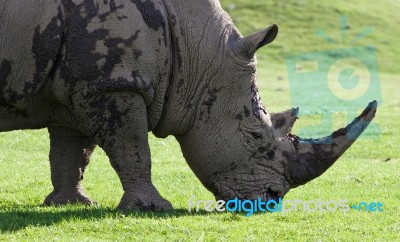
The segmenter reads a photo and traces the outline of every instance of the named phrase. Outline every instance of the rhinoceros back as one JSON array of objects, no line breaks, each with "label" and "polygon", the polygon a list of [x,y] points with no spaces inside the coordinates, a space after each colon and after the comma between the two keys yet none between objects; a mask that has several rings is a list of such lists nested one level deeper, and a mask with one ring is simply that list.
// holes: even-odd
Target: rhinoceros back
[{"label": "rhinoceros back", "polygon": [[65,106],[70,105],[71,96],[81,95],[83,100],[89,95],[96,95],[103,92],[133,91],[142,94],[148,108],[149,129],[155,126],[161,116],[171,68],[170,38],[167,13],[161,0],[50,0],[28,0],[8,0],[0,2],[0,113],[6,113],[5,109],[23,109],[24,113],[32,113],[29,106],[41,90],[50,89],[43,95],[50,100],[54,99]]},{"label": "rhinoceros back", "polygon": [[43,84],[55,61],[58,53],[60,49],[64,23],[62,9],[58,1],[6,0],[0,2],[0,92],[0,108],[5,107],[14,109],[22,106],[26,106],[26,102],[37,92]]},{"label": "rhinoceros back", "polygon": [[162,113],[165,93],[168,86],[171,62],[170,57],[170,37],[166,12],[162,0],[143,1],[139,0],[87,0],[83,1],[75,0],[65,1],[64,5],[66,20],[66,24],[61,53],[61,59],[57,66],[56,80],[53,88],[59,100],[67,105],[71,95],[80,95],[83,99],[106,92],[135,92],[141,94],[148,108],[149,129],[155,126]]}]

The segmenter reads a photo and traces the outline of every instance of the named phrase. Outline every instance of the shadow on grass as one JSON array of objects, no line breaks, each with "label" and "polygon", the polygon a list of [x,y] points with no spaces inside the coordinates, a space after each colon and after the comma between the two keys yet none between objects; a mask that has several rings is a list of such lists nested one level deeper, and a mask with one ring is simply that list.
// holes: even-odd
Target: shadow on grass
[{"label": "shadow on grass", "polygon": [[188,216],[192,217],[197,216],[202,216],[208,214],[207,212],[201,211],[194,213],[190,213],[186,210],[182,209],[178,209],[168,212],[153,212],[129,211],[100,207],[75,207],[71,206],[62,208],[34,207],[6,208],[0,208],[0,232],[2,233],[19,231],[20,230],[30,226],[36,227],[47,226],[52,226],[60,222],[72,220],[86,220],[110,218],[122,218],[126,217],[139,218],[167,219],[177,217],[184,217]]}]

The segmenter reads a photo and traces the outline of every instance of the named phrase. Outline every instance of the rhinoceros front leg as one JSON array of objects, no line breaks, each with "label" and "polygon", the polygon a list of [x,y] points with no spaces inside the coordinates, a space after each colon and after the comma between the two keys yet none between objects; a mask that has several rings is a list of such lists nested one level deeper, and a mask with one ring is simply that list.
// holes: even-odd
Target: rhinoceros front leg
[{"label": "rhinoceros front leg", "polygon": [[98,96],[83,100],[84,106],[78,104],[77,107],[84,107],[78,111],[85,125],[96,139],[96,143],[105,151],[110,160],[112,166],[117,173],[120,179],[124,193],[118,208],[123,209],[134,209],[160,211],[173,209],[171,203],[161,196],[152,183],[151,178],[151,165],[150,150],[148,142],[148,135],[147,112],[145,103],[143,99],[139,94],[131,93],[105,93]]},{"label": "rhinoceros front leg", "polygon": [[94,203],[82,192],[81,183],[85,169],[89,162],[89,159],[95,147],[93,140],[77,131],[61,127],[49,127],[48,129],[50,136],[50,154],[49,156],[51,168],[51,178],[54,189],[46,198],[44,202],[45,205],[62,205],[70,203],[81,203],[90,205]]}]

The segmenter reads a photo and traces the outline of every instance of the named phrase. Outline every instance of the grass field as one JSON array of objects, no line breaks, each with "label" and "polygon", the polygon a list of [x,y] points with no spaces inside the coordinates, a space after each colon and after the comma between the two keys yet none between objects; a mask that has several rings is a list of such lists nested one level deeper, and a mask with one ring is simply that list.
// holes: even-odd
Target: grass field
[{"label": "grass field", "polygon": [[[42,206],[43,199],[52,190],[48,158],[49,140],[47,130],[25,131],[16,131],[0,134],[0,240],[46,241],[50,240],[71,241],[182,240],[198,241],[233,240],[244,241],[253,240],[280,241],[284,240],[297,241],[398,241],[400,232],[400,152],[399,123],[400,101],[398,86],[400,79],[400,48],[394,48],[400,36],[398,28],[400,20],[396,14],[400,9],[400,1],[395,0],[371,1],[323,1],[250,1],[242,0],[223,1],[223,5],[230,13],[243,34],[249,34],[273,22],[280,24],[281,33],[276,42],[259,53],[259,82],[264,105],[273,112],[291,107],[290,92],[285,57],[293,54],[326,50],[336,48],[315,35],[315,30],[320,27],[336,39],[340,39],[338,19],[343,15],[348,16],[349,36],[354,36],[366,26],[372,26],[373,32],[360,41],[360,45],[373,45],[377,48],[383,101],[374,120],[381,130],[379,138],[358,140],[329,170],[316,180],[290,191],[284,199],[319,200],[325,201],[347,199],[351,205],[361,202],[382,202],[384,212],[351,211],[347,213],[337,212],[291,212],[283,216],[279,213],[256,214],[250,217],[243,214],[221,213],[187,213],[188,198],[194,195],[197,200],[214,198],[199,182],[186,163],[174,138],[157,139],[150,135],[153,164],[153,181],[162,195],[174,204],[176,210],[168,213],[121,212],[114,209],[122,196],[122,190],[117,177],[103,151],[97,148],[86,173],[83,186],[88,195],[100,203],[98,207],[70,206],[59,208]],[[298,121],[295,131],[314,122],[314,120],[305,118]],[[346,121],[340,114],[335,120],[335,127],[343,126]]]}]

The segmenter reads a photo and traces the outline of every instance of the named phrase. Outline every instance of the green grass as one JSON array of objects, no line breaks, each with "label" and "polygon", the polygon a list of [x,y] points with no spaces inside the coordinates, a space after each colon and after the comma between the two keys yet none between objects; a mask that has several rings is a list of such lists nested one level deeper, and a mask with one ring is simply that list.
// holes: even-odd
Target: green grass
[{"label": "green grass", "polygon": [[[396,68],[400,55],[399,48],[394,48],[398,35],[399,18],[394,14],[400,7],[400,1],[364,2],[360,0],[352,1],[323,1],[330,3],[325,5],[317,1],[292,1],[286,3],[275,1],[252,1],[238,0],[230,2],[223,1],[224,7],[235,2],[235,8],[230,11],[239,28],[244,34],[248,34],[269,23],[278,22],[281,27],[281,34],[274,44],[259,53],[260,65],[259,82],[264,103],[271,112],[291,108],[289,84],[284,60],[287,55],[334,48],[314,35],[316,27],[323,28],[339,39],[337,18],[343,14],[349,15],[350,33],[356,33],[365,25],[371,25],[375,32],[361,43],[376,45],[381,66],[381,81],[383,100],[374,121],[382,128],[379,140],[360,139],[338,160],[336,164],[320,177],[305,185],[290,191],[284,199],[320,200],[324,201],[346,199],[351,203],[379,201],[384,204],[384,211],[377,213],[351,211],[347,213],[335,212],[318,212],[312,213],[292,212],[284,216],[280,214],[257,214],[247,218],[244,214],[218,213],[187,213],[187,203],[190,196],[195,195],[197,199],[213,199],[212,195],[202,186],[185,162],[175,138],[157,139],[150,135],[153,164],[153,180],[160,193],[174,204],[176,211],[167,213],[120,212],[114,209],[121,198],[122,190],[117,177],[103,151],[97,149],[85,174],[84,187],[88,195],[100,203],[99,207],[70,206],[59,208],[41,206],[44,198],[51,190],[50,171],[48,159],[49,143],[47,130],[27,131],[16,131],[0,134],[0,240],[8,241],[12,240],[39,241],[48,240],[75,241],[130,240],[189,240],[193,241],[236,240],[253,240],[330,241],[334,240],[361,241],[396,241],[400,232],[400,194],[398,188],[400,181],[400,148],[399,129],[400,97],[397,90],[400,74]],[[298,120],[295,131],[314,122],[309,118]],[[339,115],[335,120],[337,128],[346,121]]]},{"label": "green grass", "polygon": [[[312,0],[268,1],[264,0],[236,0],[232,1],[221,1],[224,8],[228,11],[235,23],[244,36],[254,33],[273,23],[277,23],[280,28],[278,36],[274,42],[268,47],[263,48],[259,53],[258,58],[263,65],[271,65],[275,68],[284,66],[286,56],[308,52],[331,50],[340,47],[365,46],[376,46],[378,55],[378,61],[381,72],[400,73],[398,65],[400,61],[400,46],[398,42],[400,35],[398,28],[400,21],[398,14],[400,7],[400,2],[396,0],[371,1],[355,0],[350,1],[342,0],[335,1],[331,0],[324,1]],[[339,21],[340,16],[347,16],[347,31],[342,45]],[[337,41],[338,45],[332,44],[324,40],[316,34],[317,29],[322,29],[327,34]],[[371,27],[372,32],[352,45],[352,40],[367,27]]]}]

